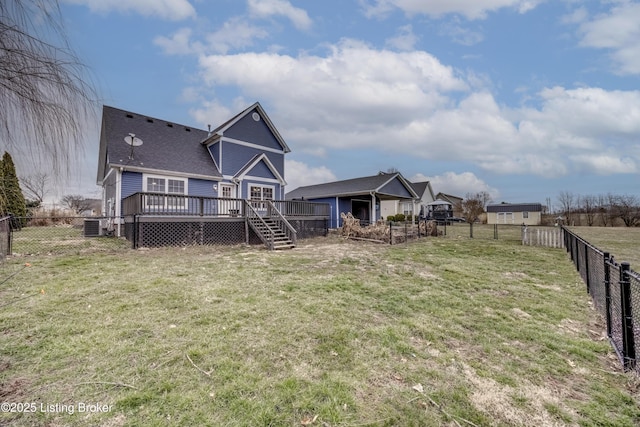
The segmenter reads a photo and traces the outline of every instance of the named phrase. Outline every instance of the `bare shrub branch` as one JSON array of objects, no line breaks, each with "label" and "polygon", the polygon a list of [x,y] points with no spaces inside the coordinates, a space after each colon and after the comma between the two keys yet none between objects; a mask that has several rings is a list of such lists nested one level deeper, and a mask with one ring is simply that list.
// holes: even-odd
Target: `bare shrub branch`
[{"label": "bare shrub branch", "polygon": [[96,94],[87,77],[86,69],[71,49],[65,36],[60,9],[57,0],[2,0],[0,4],[0,112],[0,140],[15,152],[31,156],[34,160],[47,161],[57,174],[69,170],[67,166],[74,153],[81,151],[83,138],[83,124],[95,115]]}]

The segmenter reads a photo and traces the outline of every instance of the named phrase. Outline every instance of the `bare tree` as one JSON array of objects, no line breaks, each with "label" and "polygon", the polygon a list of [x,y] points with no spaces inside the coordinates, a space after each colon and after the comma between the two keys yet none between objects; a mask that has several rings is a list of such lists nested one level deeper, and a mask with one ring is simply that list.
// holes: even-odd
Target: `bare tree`
[{"label": "bare tree", "polygon": [[492,202],[492,198],[490,194],[486,191],[481,191],[476,194],[476,197],[480,199],[482,203],[483,208],[485,209],[488,204]]},{"label": "bare tree", "polygon": [[581,204],[581,208],[585,215],[588,226],[593,226],[594,224],[597,211],[597,205],[598,205],[596,196],[591,195],[587,195],[580,198]]},{"label": "bare tree", "polygon": [[48,191],[49,177],[48,173],[40,172],[33,173],[35,174],[20,178],[25,196],[29,200],[36,202],[41,205]]},{"label": "bare tree", "polygon": [[84,197],[80,195],[66,195],[61,199],[61,203],[65,206],[73,210],[76,214],[80,214],[85,211],[91,209],[93,204],[93,201]]},{"label": "bare tree", "polygon": [[95,92],[87,77],[85,68],[71,49],[65,36],[58,0],[1,0],[0,5],[0,112],[0,138],[13,148],[26,149],[24,154],[50,161],[54,171],[59,173],[81,146],[83,126],[94,113]]},{"label": "bare tree", "polygon": [[621,219],[628,228],[640,224],[640,203],[638,197],[631,195],[621,195],[613,198],[614,202],[611,205],[612,214]]},{"label": "bare tree", "polygon": [[566,224],[571,225],[573,222],[573,215],[576,205],[576,196],[572,193],[568,191],[561,191],[558,196],[558,201],[560,204],[562,214],[565,218]]},{"label": "bare tree", "polygon": [[607,226],[609,222],[610,215],[610,211],[607,197],[603,194],[597,195],[597,212],[603,226]]},{"label": "bare tree", "polygon": [[464,200],[462,201],[461,206],[463,216],[468,223],[473,223],[478,220],[481,214],[485,212],[485,192],[481,193],[477,193],[475,194],[467,193]]}]

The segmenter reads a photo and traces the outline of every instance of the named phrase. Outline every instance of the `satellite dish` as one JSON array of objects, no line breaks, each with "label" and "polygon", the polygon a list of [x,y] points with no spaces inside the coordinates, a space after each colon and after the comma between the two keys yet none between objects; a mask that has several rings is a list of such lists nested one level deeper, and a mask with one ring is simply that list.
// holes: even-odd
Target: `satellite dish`
[{"label": "satellite dish", "polygon": [[129,145],[131,146],[131,150],[130,152],[129,159],[132,160],[134,159],[134,147],[141,146],[143,143],[143,141],[135,136],[135,134],[131,133],[130,132],[128,136],[124,137],[124,141]]},{"label": "satellite dish", "polygon": [[142,146],[143,142],[140,138],[136,137],[135,134],[130,133],[128,137],[127,135],[124,139],[127,144],[133,147]]}]

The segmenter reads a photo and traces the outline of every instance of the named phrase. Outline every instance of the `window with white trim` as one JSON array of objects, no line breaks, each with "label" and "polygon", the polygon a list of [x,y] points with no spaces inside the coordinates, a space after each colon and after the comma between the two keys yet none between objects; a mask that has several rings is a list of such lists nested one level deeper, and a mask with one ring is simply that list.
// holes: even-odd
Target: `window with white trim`
[{"label": "window with white trim", "polygon": [[153,193],[162,193],[165,195],[151,195],[146,197],[146,205],[150,207],[177,209],[184,209],[187,205],[187,198],[186,200],[187,190],[188,180],[185,178],[154,176],[145,175],[143,179],[143,191]]},{"label": "window with white trim", "polygon": [[266,209],[266,203],[255,203],[260,201],[273,200],[274,187],[270,186],[250,185],[250,199],[253,203],[254,207],[261,209]]},{"label": "window with white trim", "polygon": [[234,187],[231,185],[220,184],[221,192],[221,197],[224,198],[233,198],[235,197],[234,192]]}]

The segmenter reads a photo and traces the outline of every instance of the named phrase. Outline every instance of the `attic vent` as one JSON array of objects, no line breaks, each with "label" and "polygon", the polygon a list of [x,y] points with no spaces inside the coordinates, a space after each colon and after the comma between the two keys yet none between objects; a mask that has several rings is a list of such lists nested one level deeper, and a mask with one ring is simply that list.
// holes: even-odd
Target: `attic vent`
[{"label": "attic vent", "polygon": [[173,127],[173,124],[171,123],[167,123],[168,128],[169,127]]},{"label": "attic vent", "polygon": [[189,132],[192,130],[189,128],[185,128],[185,131]]},{"label": "attic vent", "polygon": [[133,118],[133,115],[129,114],[126,114],[126,117],[129,118]]},{"label": "attic vent", "polygon": [[252,115],[253,120],[257,122],[260,120],[260,115],[258,113],[254,112]]},{"label": "attic vent", "polygon": [[154,122],[154,120],[150,118],[147,118],[147,122],[152,123]]}]

